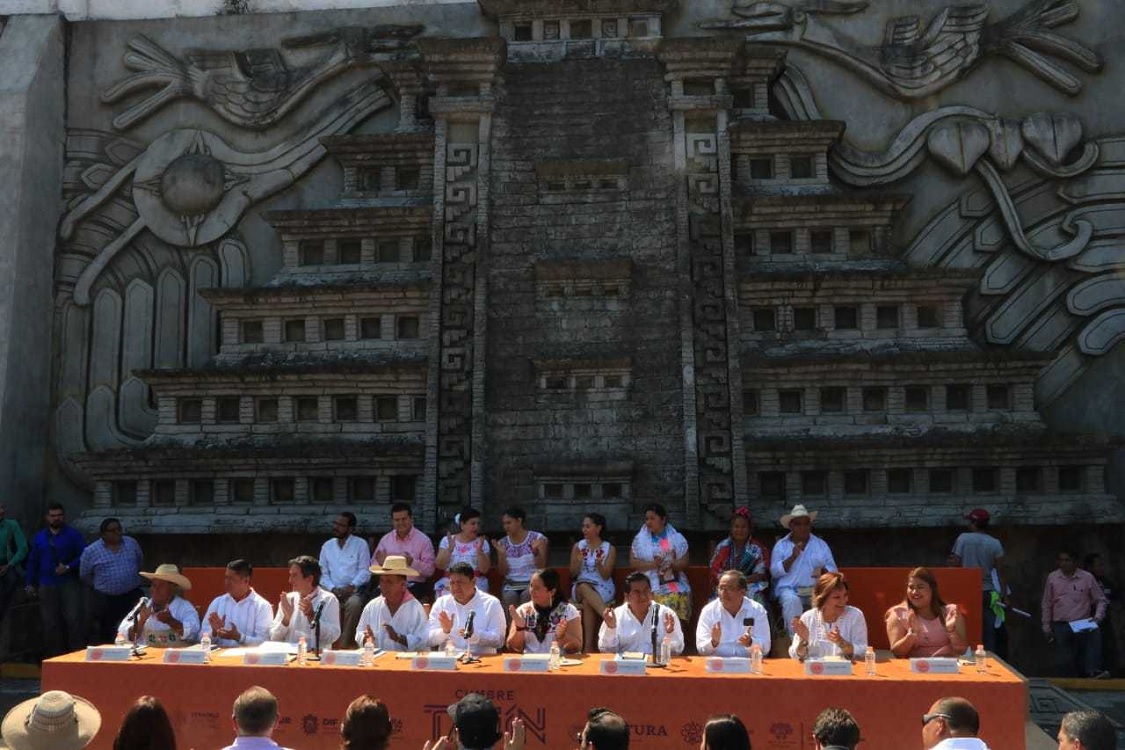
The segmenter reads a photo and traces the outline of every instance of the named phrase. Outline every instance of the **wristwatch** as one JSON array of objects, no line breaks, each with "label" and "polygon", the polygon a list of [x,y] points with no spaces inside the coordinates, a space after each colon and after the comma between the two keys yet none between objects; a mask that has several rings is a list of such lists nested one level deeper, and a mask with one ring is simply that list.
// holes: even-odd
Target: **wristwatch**
[{"label": "wristwatch", "polygon": [[516,630],[517,632],[521,632],[528,631],[530,627],[524,626],[516,626]]}]

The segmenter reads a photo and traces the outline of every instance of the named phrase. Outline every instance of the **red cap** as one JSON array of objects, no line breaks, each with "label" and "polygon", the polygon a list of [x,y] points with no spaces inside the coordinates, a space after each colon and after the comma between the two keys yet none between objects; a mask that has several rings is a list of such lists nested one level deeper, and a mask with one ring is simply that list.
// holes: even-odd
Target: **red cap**
[{"label": "red cap", "polygon": [[990,514],[987,510],[980,508],[975,508],[965,515],[965,519],[977,522],[990,520]]}]

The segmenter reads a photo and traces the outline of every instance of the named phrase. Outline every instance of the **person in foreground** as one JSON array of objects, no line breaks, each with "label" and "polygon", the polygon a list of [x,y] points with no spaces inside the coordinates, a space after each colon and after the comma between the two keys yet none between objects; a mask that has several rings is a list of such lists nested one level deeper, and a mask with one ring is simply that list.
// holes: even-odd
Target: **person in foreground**
[{"label": "person in foreground", "polygon": [[526,739],[526,727],[522,719],[518,718],[513,719],[510,733],[500,733],[500,712],[491,701],[480,693],[469,693],[456,703],[448,706],[448,713],[453,722],[453,727],[449,734],[432,744],[428,740],[424,746],[424,750],[488,750],[502,740],[504,750],[523,750]]},{"label": "person in foreground", "polygon": [[392,725],[388,709],[383,702],[371,695],[365,695],[355,698],[347,709],[341,727],[341,750],[386,750],[392,733]]},{"label": "person in foreground", "polygon": [[720,714],[710,718],[705,726],[701,743],[700,750],[752,750],[748,732],[742,721],[735,714]]},{"label": "person in foreground", "polygon": [[577,739],[580,750],[628,750],[629,746],[630,731],[629,726],[622,716],[607,708],[601,707],[596,707],[589,710],[586,724]]},{"label": "person in foreground", "polygon": [[724,657],[745,657],[749,655],[753,644],[759,645],[764,656],[769,653],[771,646],[771,637],[767,612],[761,604],[748,597],[748,579],[740,570],[728,570],[720,577],[718,587],[719,598],[708,603],[701,611],[696,632],[696,646],[699,654],[703,656],[714,654]]},{"label": "person in foreground", "polygon": [[437,599],[432,607],[429,620],[428,646],[439,648],[449,639],[458,653],[467,652],[474,656],[495,654],[504,641],[505,623],[502,606],[497,598],[477,588],[474,583],[474,570],[469,563],[459,562],[450,566],[447,579],[448,592]]},{"label": "person in foreground", "polygon": [[180,596],[181,591],[191,589],[191,581],[180,573],[179,568],[173,564],[161,564],[153,573],[141,572],[141,576],[151,581],[150,597],[137,611],[135,618],[127,615],[118,626],[119,632],[125,633],[127,640],[134,642],[139,641],[158,648],[182,647],[198,641],[200,630],[200,622],[198,613],[192,604]]},{"label": "person in foreground", "polygon": [[417,571],[409,567],[405,557],[397,555],[387,555],[382,565],[370,567],[371,573],[379,578],[380,595],[366,605],[360,617],[355,636],[356,643],[364,644],[369,636],[377,648],[393,651],[415,651],[424,648],[428,634],[427,616],[422,605],[408,589],[408,577],[416,575]]},{"label": "person in foreground", "polygon": [[801,660],[829,656],[842,656],[849,659],[865,654],[868,640],[866,624],[862,611],[848,605],[848,581],[842,573],[830,572],[819,576],[812,595],[812,608],[790,623],[795,635],[789,650],[790,657]]},{"label": "person in foreground", "polygon": [[684,638],[680,622],[675,611],[664,605],[654,602],[648,575],[641,571],[634,571],[625,578],[626,603],[616,608],[605,610],[598,640],[599,650],[604,653],[637,652],[653,655],[653,640],[661,641],[666,635],[670,636],[672,656],[681,654],[684,648]]},{"label": "person in foreground", "polygon": [[958,697],[940,698],[922,718],[922,742],[923,750],[988,750],[987,745],[977,737],[980,724],[979,715],[975,708],[968,700]]},{"label": "person in foreground", "polygon": [[552,568],[543,568],[534,572],[530,579],[530,600],[516,607],[510,606],[511,623],[506,643],[510,650],[519,653],[549,653],[553,641],[558,641],[562,653],[575,653],[582,649],[582,626],[578,610],[566,600],[564,592],[560,589],[559,574]]},{"label": "person in foreground", "polygon": [[917,657],[958,656],[968,647],[965,620],[956,604],[946,604],[941,597],[936,578],[927,568],[921,567],[913,569],[908,576],[905,601],[886,610],[885,621],[888,639],[895,657]]},{"label": "person in foreground", "polygon": [[281,746],[271,738],[278,722],[278,701],[272,693],[263,687],[253,686],[238,696],[233,705],[232,722],[237,735],[233,743],[223,750],[281,750]]},{"label": "person in foreground", "polygon": [[815,750],[855,750],[861,739],[859,726],[850,712],[841,708],[825,708],[817,717],[813,724],[812,733],[815,746]]},{"label": "person in foreground", "polygon": [[[317,645],[322,649],[330,647],[340,635],[340,607],[337,598],[330,592],[320,586],[321,571],[318,559],[305,555],[289,560],[289,581],[291,592],[281,594],[278,608],[270,627],[270,640],[297,643],[302,635],[306,640],[307,645],[311,650]],[[320,631],[318,644],[313,625],[319,621]]]},{"label": "person in foreground", "polygon": [[1114,726],[1106,716],[1094,710],[1071,711],[1063,717],[1057,737],[1059,750],[1113,750],[1116,746],[1116,732]]},{"label": "person in foreground", "polygon": [[146,695],[138,699],[125,715],[113,743],[113,750],[176,750],[176,741],[173,726],[166,710],[157,698]]},{"label": "person in foreground", "polygon": [[7,713],[0,724],[0,733],[7,748],[11,750],[79,750],[87,746],[97,734],[102,720],[100,713],[89,701],[62,691],[53,690],[18,704]]}]

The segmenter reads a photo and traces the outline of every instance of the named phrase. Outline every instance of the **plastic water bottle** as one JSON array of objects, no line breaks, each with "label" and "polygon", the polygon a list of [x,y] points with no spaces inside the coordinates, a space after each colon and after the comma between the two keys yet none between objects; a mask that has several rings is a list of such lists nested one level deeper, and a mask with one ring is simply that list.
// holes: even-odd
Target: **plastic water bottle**
[{"label": "plastic water bottle", "polygon": [[977,673],[983,674],[988,672],[988,655],[983,645],[977,645],[974,656],[974,659]]},{"label": "plastic water bottle", "polygon": [[750,670],[752,674],[760,675],[763,671],[763,654],[761,646],[758,644],[753,644],[751,648],[751,666]]},{"label": "plastic water bottle", "polygon": [[877,675],[876,656],[875,650],[873,646],[867,646],[864,657],[866,675],[871,676]]},{"label": "plastic water bottle", "polygon": [[200,641],[200,648],[204,655],[204,662],[210,662],[210,654],[212,642],[210,630],[203,630]]},{"label": "plastic water bottle", "polygon": [[365,639],[363,647],[363,666],[370,666],[374,664],[375,648],[374,641],[369,634]]},{"label": "plastic water bottle", "polygon": [[667,666],[670,662],[672,649],[670,635],[665,634],[660,646],[660,659],[659,664]]},{"label": "plastic water bottle", "polygon": [[307,666],[307,641],[305,636],[300,636],[298,641],[297,652],[297,662],[298,666]]},{"label": "plastic water bottle", "polygon": [[444,652],[446,657],[453,658],[456,656],[456,650],[453,641],[451,637],[447,637],[444,646]]},{"label": "plastic water bottle", "polygon": [[118,630],[114,643],[115,646],[124,646],[128,645],[126,634],[124,630]]},{"label": "plastic water bottle", "polygon": [[549,666],[549,671],[556,671],[560,669],[561,665],[561,652],[559,644],[557,640],[553,640],[550,647]]}]

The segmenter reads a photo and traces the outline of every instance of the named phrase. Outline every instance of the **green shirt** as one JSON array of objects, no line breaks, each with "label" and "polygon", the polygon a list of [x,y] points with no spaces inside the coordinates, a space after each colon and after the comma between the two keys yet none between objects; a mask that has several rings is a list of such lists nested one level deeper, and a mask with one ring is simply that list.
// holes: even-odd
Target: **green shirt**
[{"label": "green shirt", "polygon": [[[0,564],[17,565],[23,562],[28,554],[28,547],[25,534],[17,521],[10,519],[0,520]],[[13,539],[15,544],[15,552],[11,551]]]}]

